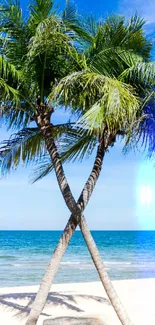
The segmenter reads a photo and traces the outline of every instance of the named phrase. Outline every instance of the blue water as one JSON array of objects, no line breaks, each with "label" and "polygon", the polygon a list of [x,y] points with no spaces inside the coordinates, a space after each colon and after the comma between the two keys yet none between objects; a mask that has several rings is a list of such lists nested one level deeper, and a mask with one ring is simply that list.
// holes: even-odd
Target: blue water
[{"label": "blue water", "polygon": [[[61,234],[61,231],[0,231],[0,287],[7,286],[34,285],[39,284],[47,264]],[[111,279],[125,279],[144,278],[155,277],[155,231],[91,231],[96,242]],[[54,283],[93,281],[98,281],[99,279],[94,266],[89,255],[87,248],[80,232],[76,232],[73,237],[63,259],[57,276]]]}]

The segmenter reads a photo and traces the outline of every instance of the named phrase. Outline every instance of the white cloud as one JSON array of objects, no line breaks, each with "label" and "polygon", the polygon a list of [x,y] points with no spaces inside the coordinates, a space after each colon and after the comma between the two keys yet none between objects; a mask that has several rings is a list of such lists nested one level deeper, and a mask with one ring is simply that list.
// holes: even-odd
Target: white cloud
[{"label": "white cloud", "polygon": [[127,16],[130,16],[136,12],[142,16],[146,21],[148,25],[149,24],[155,22],[155,0],[146,0],[148,1],[142,0],[121,0],[120,3],[119,7],[119,11]]}]

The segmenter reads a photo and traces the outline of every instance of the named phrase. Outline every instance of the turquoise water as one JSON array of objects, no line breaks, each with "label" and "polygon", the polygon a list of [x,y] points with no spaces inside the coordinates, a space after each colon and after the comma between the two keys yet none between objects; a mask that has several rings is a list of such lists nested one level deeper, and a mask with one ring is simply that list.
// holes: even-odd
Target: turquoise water
[{"label": "turquoise water", "polygon": [[[39,284],[47,264],[61,234],[61,231],[0,231],[0,287],[8,286],[33,285]],[[155,231],[91,231],[96,242],[111,279],[125,279],[144,278],[155,277]],[[76,232],[73,237],[63,259],[57,276],[54,283],[93,281],[98,281],[99,279],[88,252],[84,241],[80,232]]]}]

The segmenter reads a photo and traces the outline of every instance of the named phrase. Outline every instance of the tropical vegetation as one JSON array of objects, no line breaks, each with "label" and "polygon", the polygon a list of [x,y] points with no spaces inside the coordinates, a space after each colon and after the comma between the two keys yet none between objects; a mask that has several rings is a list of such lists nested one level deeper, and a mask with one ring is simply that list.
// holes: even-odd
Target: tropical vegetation
[{"label": "tropical vegetation", "polygon": [[[1,2],[0,19],[0,56],[1,122],[6,124],[13,134],[10,139],[3,142],[0,149],[1,165],[2,174],[17,168],[21,161],[26,165],[30,163],[38,164],[34,180],[38,180],[54,169],[61,192],[65,202],[71,213],[71,216],[52,256],[29,316],[26,325],[35,325],[46,302],[47,296],[63,255],[78,224],[79,225],[106,292],[122,324],[126,325],[131,323],[111,283],[99,253],[86,223],[83,213],[93,191],[102,168],[102,163],[106,153],[115,143],[120,136],[124,139],[126,146],[141,144],[148,145],[151,152],[154,147],[154,108],[155,64],[151,60],[151,52],[152,44],[146,37],[143,30],[144,21],[136,15],[127,21],[121,16],[112,16],[102,21],[97,21],[91,17],[85,19],[78,15],[72,4],[67,1],[65,9],[62,13],[58,13],[52,1],[35,0],[29,7],[29,16],[24,19],[19,1]],[[97,152],[92,171],[76,203],[65,175],[63,164],[71,160],[78,159],[82,160],[86,156],[90,156],[95,149]],[[65,109],[69,112],[69,119],[64,123],[54,124],[53,117],[59,109]]]}]

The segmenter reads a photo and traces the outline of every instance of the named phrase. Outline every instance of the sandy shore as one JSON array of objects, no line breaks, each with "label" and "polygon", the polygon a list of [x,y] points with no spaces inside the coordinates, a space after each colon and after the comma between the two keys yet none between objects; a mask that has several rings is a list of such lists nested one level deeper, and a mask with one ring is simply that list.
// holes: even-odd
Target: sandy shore
[{"label": "sandy shore", "polygon": [[[50,316],[65,315],[79,315],[84,312],[88,314],[102,316],[105,321],[105,324],[110,325],[118,325],[120,324],[109,302],[101,284],[97,281],[92,283],[56,284],[52,286],[52,289],[42,316],[40,318],[38,325],[42,323],[42,320]],[[130,280],[114,281],[113,283],[117,291],[119,296],[132,320],[134,325],[142,325],[146,324],[153,325],[155,324],[155,307],[154,303],[155,299],[155,279],[142,279],[138,280]],[[28,287],[4,288],[0,288],[0,324],[7,325],[21,325],[25,324],[26,318],[38,287],[36,286],[32,286]]]}]

